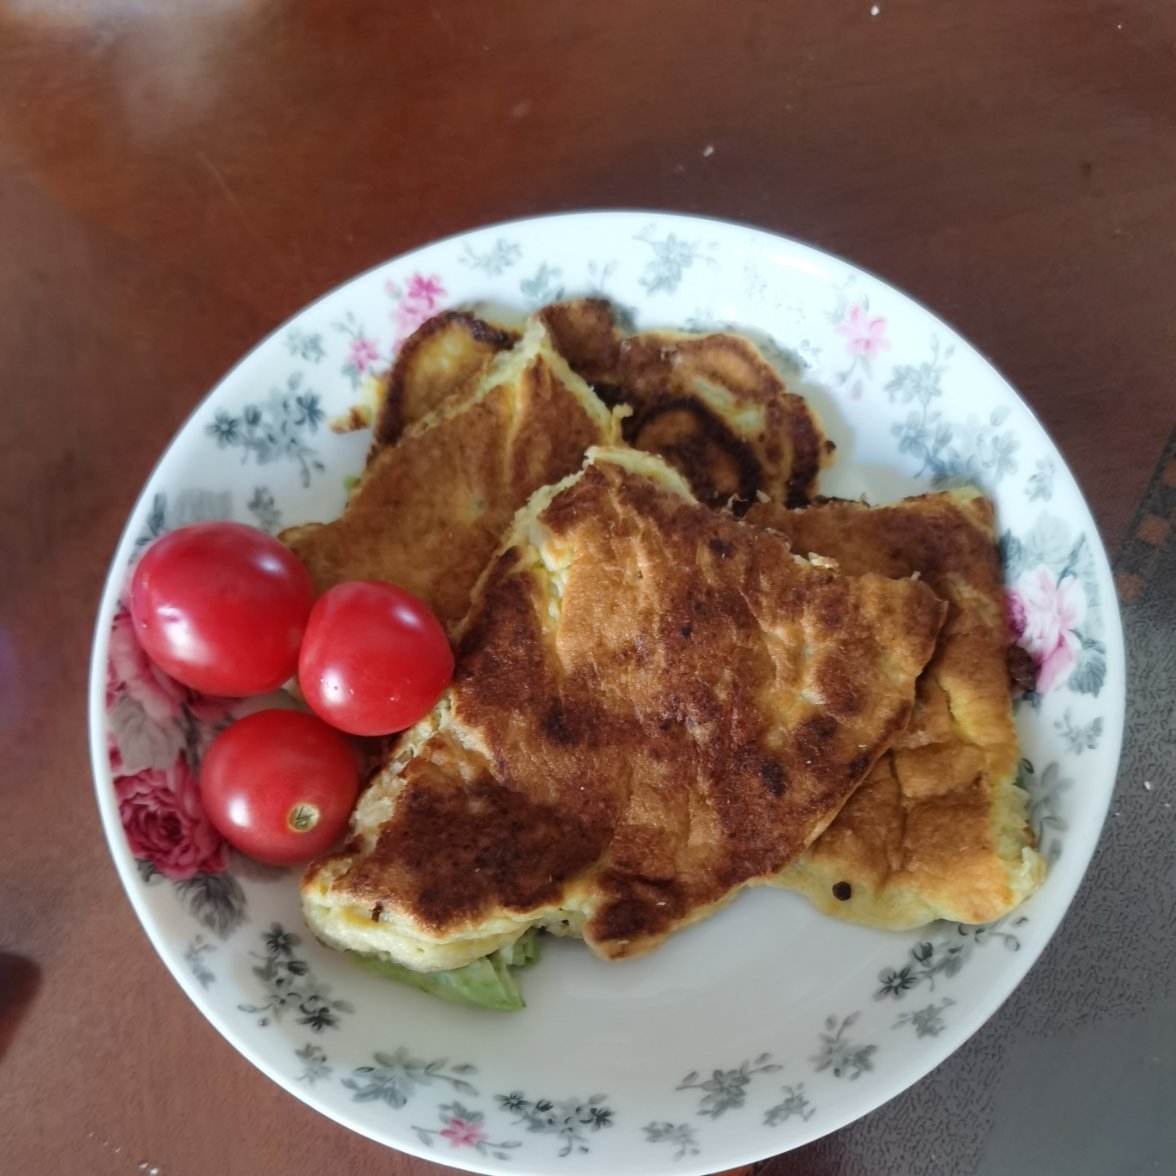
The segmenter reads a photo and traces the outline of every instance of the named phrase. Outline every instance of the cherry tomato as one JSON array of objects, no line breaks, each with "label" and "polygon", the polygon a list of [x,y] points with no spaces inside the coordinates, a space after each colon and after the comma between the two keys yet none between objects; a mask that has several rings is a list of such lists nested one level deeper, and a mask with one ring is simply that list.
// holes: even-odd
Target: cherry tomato
[{"label": "cherry tomato", "polygon": [[299,687],[309,706],[331,725],[355,735],[382,735],[405,729],[428,712],[443,692],[453,673],[453,653],[441,624],[423,602],[395,585],[373,581],[352,581],[331,588],[315,602],[304,636],[299,663]]},{"label": "cherry tomato", "polygon": [[132,578],[130,608],[138,637],[148,656],[173,678],[202,693],[240,697],[272,691],[292,676],[296,670],[300,641],[315,597],[311,578],[296,557],[276,539],[255,528],[232,522],[197,523],[169,533],[155,542],[140,559]]},{"label": "cherry tomato", "polygon": [[264,863],[283,866],[304,862],[329,850],[346,826],[358,793],[359,768],[356,753],[345,737],[314,716],[301,711],[274,709],[257,712],[237,721],[218,736],[204,758],[200,775],[201,797],[209,819],[225,839],[238,850]]}]

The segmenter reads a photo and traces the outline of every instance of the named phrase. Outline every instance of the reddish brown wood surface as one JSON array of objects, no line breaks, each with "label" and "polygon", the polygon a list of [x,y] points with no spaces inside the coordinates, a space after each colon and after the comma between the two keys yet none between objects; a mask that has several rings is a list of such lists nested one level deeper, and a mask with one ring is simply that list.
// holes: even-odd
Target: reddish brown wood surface
[{"label": "reddish brown wood surface", "polygon": [[[815,242],[885,276],[948,318],[1008,375],[1049,428],[1083,484],[1111,549],[1122,539],[1175,417],[1176,316],[1176,10],[1164,0],[959,3],[935,0],[838,0],[595,0],[440,0],[415,4],[332,0],[192,0],[164,6],[127,0],[8,0],[0,5],[0,494],[0,757],[5,814],[0,839],[0,1170],[135,1176],[145,1164],[169,1176],[319,1172],[422,1174],[437,1170],[352,1135],[303,1107],[249,1066],[200,1018],[151,952],[109,862],[91,795],[83,697],[91,626],[106,565],[131,502],[164,444],[206,390],[253,342],[308,300],[367,266],[434,237],[503,218],[567,209],[618,206],[685,210],[744,220]],[[772,1173],[839,1171],[837,1139],[771,1166]]]}]

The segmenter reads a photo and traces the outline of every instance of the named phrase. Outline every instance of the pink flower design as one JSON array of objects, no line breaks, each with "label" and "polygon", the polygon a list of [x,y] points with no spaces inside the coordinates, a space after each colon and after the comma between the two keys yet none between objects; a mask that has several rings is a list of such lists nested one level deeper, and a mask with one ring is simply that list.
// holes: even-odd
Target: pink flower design
[{"label": "pink flower design", "polygon": [[1018,641],[1025,631],[1027,619],[1024,603],[1019,595],[1013,591],[1007,591],[1005,597],[1006,616],[1009,632],[1014,642]]},{"label": "pink flower design", "polygon": [[889,348],[890,344],[885,337],[887,320],[882,316],[871,317],[861,303],[854,303],[849,308],[846,319],[836,327],[836,332],[847,340],[847,350],[851,356],[871,360],[880,352]]},{"label": "pink flower design", "polygon": [[1005,600],[1010,628],[1020,646],[1031,655],[1037,668],[1037,690],[1043,694],[1056,683],[1065,681],[1076,662],[1079,643],[1075,631],[1085,614],[1085,601],[1080,583],[1071,576],[1059,582],[1046,566],[1042,565],[1021,576]]},{"label": "pink flower design", "polygon": [[157,724],[173,721],[180,717],[182,704],[188,696],[188,690],[157,667],[148,657],[139,642],[130,613],[125,607],[120,607],[113,621],[109,649],[107,688],[107,706],[111,706],[116,695],[122,691],[139,704],[149,719]]},{"label": "pink flower design", "polygon": [[409,279],[402,293],[391,281],[385,287],[389,294],[398,299],[391,317],[396,327],[396,347],[435,312],[446,292],[440,276],[415,273]]},{"label": "pink flower design", "polygon": [[375,341],[359,334],[352,342],[349,351],[349,362],[361,373],[366,371],[368,367],[378,361],[379,353]]},{"label": "pink flower design", "polygon": [[452,1147],[475,1147],[486,1140],[485,1130],[481,1122],[468,1120],[456,1117],[450,1117],[447,1121],[447,1126],[440,1130],[439,1134],[450,1140]]},{"label": "pink flower design", "polygon": [[[112,774],[116,776],[122,771],[122,759],[121,754],[116,737],[112,731],[107,730],[107,748]],[[110,704],[110,697],[108,688],[107,706],[109,710]]]},{"label": "pink flower design", "polygon": [[404,299],[423,304],[430,310],[434,309],[438,300],[445,295],[445,290],[441,279],[439,275],[426,276],[417,272],[409,279]]},{"label": "pink flower design", "polygon": [[206,816],[201,804],[196,776],[191,771],[181,755],[169,769],[149,769],[130,775],[116,776],[114,783],[121,819],[132,853],[136,859],[150,862],[160,874],[173,881],[182,881],[201,873],[221,873],[227,868],[227,847]]},{"label": "pink flower design", "polygon": [[[189,743],[189,752],[200,756],[234,713],[242,701],[197,693],[170,677],[151,661],[140,643],[127,607],[121,605],[112,623],[106,691],[106,706],[111,726],[107,740],[112,772],[136,771],[144,767],[161,767],[172,761],[176,747]],[[129,714],[125,709],[127,700],[135,705]],[[162,752],[164,758],[151,761]]]}]

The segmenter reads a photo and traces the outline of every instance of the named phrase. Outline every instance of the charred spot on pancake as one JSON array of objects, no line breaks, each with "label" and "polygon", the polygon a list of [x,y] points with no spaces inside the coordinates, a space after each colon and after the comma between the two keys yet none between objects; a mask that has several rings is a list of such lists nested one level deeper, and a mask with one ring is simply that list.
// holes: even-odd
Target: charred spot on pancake
[{"label": "charred spot on pancake", "polygon": [[833,896],[838,900],[843,902],[848,901],[852,898],[852,887],[850,883],[845,881],[839,881],[833,885],[832,890]]},{"label": "charred spot on pancake", "polygon": [[543,732],[551,741],[561,746],[570,746],[579,741],[579,735],[577,717],[574,711],[570,713],[564,705],[562,698],[558,696],[551,700],[543,715],[540,725]]},{"label": "charred spot on pancake", "polygon": [[1006,657],[1010,687],[1017,694],[1033,691],[1036,687],[1037,671],[1032,655],[1020,645],[1010,644],[1007,649]]},{"label": "charred spot on pancake", "polygon": [[913,709],[913,704],[909,703],[904,703],[896,709],[893,721],[892,729],[900,731],[904,730],[909,725]]},{"label": "charred spot on pancake", "polygon": [[839,587],[822,594],[817,611],[817,617],[818,623],[822,629],[828,632],[839,631],[845,627],[847,616],[846,599]]},{"label": "charred spot on pancake", "polygon": [[725,423],[696,399],[676,397],[652,405],[625,421],[622,428],[625,440],[635,447],[661,456],[684,475],[698,499],[714,509],[734,500],[733,511],[738,514],[754,501],[762,482],[762,467],[752,448]]},{"label": "charred spot on pancake", "polygon": [[377,922],[379,921],[384,909],[384,904],[381,902],[376,902],[372,909],[371,916],[372,922]]},{"label": "charred spot on pancake", "polygon": [[799,755],[807,765],[818,765],[822,763],[837,733],[838,725],[830,715],[818,713],[802,721],[793,731],[793,739]]},{"label": "charred spot on pancake", "polygon": [[815,675],[818,692],[831,712],[841,719],[851,718],[861,713],[866,704],[866,696],[843,660],[826,659],[817,663]]},{"label": "charred spot on pancake", "polygon": [[786,786],[784,768],[777,759],[767,758],[762,761],[760,768],[760,773],[767,789],[773,796],[779,797],[783,795]]},{"label": "charred spot on pancake", "polygon": [[862,753],[852,759],[849,764],[848,771],[851,776],[856,777],[865,773],[869,767],[873,757],[866,753]]},{"label": "charred spot on pancake", "polygon": [[[516,707],[530,706],[535,689],[539,689],[547,675],[542,638],[532,607],[535,589],[529,580],[519,575],[492,579],[485,597],[473,614],[458,649],[454,681],[470,689],[474,697],[489,695]],[[509,660],[501,652],[501,635],[509,631],[511,647]],[[507,551],[499,564],[505,569],[517,561],[517,553]]]},{"label": "charred spot on pancake", "polygon": [[[608,381],[617,368],[617,357],[620,345],[614,325],[614,311],[610,302],[600,298],[584,298],[550,304],[536,313],[548,331],[557,349],[565,358],[570,366],[591,384],[599,395],[608,402],[606,395],[600,391],[602,386],[613,392],[615,386]],[[629,402],[623,394],[611,403]]]},{"label": "charred spot on pancake", "polygon": [[609,406],[628,405],[633,411],[623,427],[625,440],[636,448],[662,455],[691,481],[695,496],[711,507],[727,507],[739,517],[760,492],[793,506],[805,503],[815,488],[817,476],[834,451],[804,399],[789,390],[783,378],[748,338],[731,332],[685,333],[670,331],[623,332],[617,325],[617,309],[603,299],[573,299],[546,306],[535,314],[548,331],[557,349]]},{"label": "charred spot on pancake", "polygon": [[794,411],[792,415],[793,420],[792,439],[793,445],[792,464],[787,484],[786,504],[790,507],[798,507],[806,504],[815,485],[823,463],[823,457],[829,452],[824,449],[821,435],[808,411]]},{"label": "charred spot on pancake", "polygon": [[683,897],[676,880],[624,874],[618,871],[606,870],[604,880],[608,891],[616,894],[600,910],[592,921],[592,932],[602,941],[621,942],[664,932],[681,915],[684,908]]},{"label": "charred spot on pancake", "polygon": [[646,905],[635,899],[621,899],[610,902],[594,921],[595,927],[601,939],[623,942],[635,936],[648,934],[651,929]]},{"label": "charred spot on pancake", "polygon": [[390,871],[400,879],[398,889],[402,897],[411,899],[423,924],[439,930],[491,906],[522,910],[557,900],[564,880],[586,867],[602,850],[601,835],[559,809],[538,803],[506,784],[484,776],[465,787],[408,787],[391,821],[382,828],[374,852],[355,867],[350,884],[360,894],[366,883],[377,890]]},{"label": "charred spot on pancake", "polygon": [[393,444],[398,440],[404,428],[403,395],[399,392],[394,398],[386,387],[383,397],[373,425],[373,448]]},{"label": "charred spot on pancake", "polygon": [[629,403],[624,389],[612,383],[605,381],[597,381],[592,384],[593,390],[603,403],[610,408],[614,408],[620,405]]}]

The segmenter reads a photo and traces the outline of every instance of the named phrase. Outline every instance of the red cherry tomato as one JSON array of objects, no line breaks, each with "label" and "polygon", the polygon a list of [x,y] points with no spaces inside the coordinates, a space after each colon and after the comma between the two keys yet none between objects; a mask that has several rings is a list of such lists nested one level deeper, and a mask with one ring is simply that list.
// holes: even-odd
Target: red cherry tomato
[{"label": "red cherry tomato", "polygon": [[295,673],[300,642],[315,596],[309,575],[294,555],[277,540],[255,528],[233,522],[211,522],[183,527],[158,539],[140,559],[132,578],[130,607],[137,634],[148,656],[173,678],[202,693],[240,697],[274,690]]},{"label": "red cherry tomato", "polygon": [[238,850],[260,861],[282,867],[306,861],[328,851],[345,828],[358,793],[358,758],[346,738],[316,717],[300,711],[273,709],[254,713],[235,722],[216,738],[200,766],[201,795],[206,813],[221,835]]},{"label": "red cherry tomato", "polygon": [[356,735],[382,735],[405,729],[429,711],[448,683],[453,673],[453,654],[442,626],[424,603],[397,586],[377,581],[352,581],[332,587],[315,603],[304,636],[299,663],[299,685],[304,698],[314,711],[333,726]]}]

